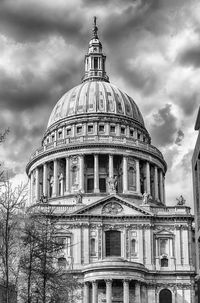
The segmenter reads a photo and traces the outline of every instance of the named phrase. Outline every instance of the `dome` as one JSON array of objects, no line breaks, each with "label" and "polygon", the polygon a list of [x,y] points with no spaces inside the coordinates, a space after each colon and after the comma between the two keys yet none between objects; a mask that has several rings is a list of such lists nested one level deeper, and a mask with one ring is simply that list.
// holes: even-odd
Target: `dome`
[{"label": "dome", "polygon": [[53,124],[61,120],[72,116],[77,115],[92,113],[107,113],[119,115],[128,117],[132,119],[136,122],[143,126],[144,126],[143,118],[140,111],[138,107],[131,97],[112,84],[108,82],[100,81],[87,81],[73,88],[63,95],[63,97],[58,101],[53,110],[50,116],[48,123],[48,128]]}]

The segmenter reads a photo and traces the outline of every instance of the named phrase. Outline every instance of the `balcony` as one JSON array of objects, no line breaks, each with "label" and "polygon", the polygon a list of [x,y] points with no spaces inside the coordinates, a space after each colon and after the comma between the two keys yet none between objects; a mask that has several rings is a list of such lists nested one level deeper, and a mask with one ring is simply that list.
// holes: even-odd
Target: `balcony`
[{"label": "balcony", "polygon": [[75,147],[81,146],[85,146],[89,144],[97,144],[95,145],[102,144],[110,144],[122,146],[125,148],[135,148],[138,150],[149,152],[153,154],[163,160],[164,160],[161,152],[155,147],[149,144],[141,142],[140,141],[133,138],[125,138],[118,136],[113,136],[99,135],[93,136],[83,136],[70,138],[62,139],[52,142],[37,149],[31,156],[30,161],[31,161],[35,158],[48,152],[55,149],[57,150],[61,150],[66,147],[71,148],[69,147],[77,146]]}]

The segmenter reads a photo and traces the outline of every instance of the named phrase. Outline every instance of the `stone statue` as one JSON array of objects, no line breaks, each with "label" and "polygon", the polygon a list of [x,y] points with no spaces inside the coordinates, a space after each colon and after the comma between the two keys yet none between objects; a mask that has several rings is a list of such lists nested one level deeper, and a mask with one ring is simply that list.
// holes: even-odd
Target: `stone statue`
[{"label": "stone statue", "polygon": [[179,198],[176,198],[177,201],[177,205],[185,205],[186,200],[184,199],[182,195],[181,194]]},{"label": "stone statue", "polygon": [[78,204],[82,203],[82,193],[80,189],[75,195],[75,199],[77,204]]},{"label": "stone statue", "polygon": [[116,193],[117,189],[118,182],[117,177],[116,175],[115,177],[111,177],[107,178],[107,182],[109,191],[111,193]]},{"label": "stone statue", "polygon": [[143,204],[147,204],[150,196],[146,191],[143,193]]}]

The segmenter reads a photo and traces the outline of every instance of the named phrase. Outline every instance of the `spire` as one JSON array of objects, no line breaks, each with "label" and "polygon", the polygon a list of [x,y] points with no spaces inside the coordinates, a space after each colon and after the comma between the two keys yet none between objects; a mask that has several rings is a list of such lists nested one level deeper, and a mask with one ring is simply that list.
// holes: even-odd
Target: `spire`
[{"label": "spire", "polygon": [[96,24],[97,18],[98,17],[94,16],[93,30],[93,37],[94,39],[98,39],[98,33],[97,35],[98,29],[98,28]]},{"label": "spire", "polygon": [[82,82],[89,81],[96,81],[94,80],[110,82],[109,81],[109,79],[105,71],[105,66],[106,56],[103,54],[102,49],[102,45],[100,41],[98,35],[97,18],[98,17],[94,16],[93,27],[93,34],[92,38],[89,43],[89,47],[88,52],[85,57],[85,74],[82,80]]}]

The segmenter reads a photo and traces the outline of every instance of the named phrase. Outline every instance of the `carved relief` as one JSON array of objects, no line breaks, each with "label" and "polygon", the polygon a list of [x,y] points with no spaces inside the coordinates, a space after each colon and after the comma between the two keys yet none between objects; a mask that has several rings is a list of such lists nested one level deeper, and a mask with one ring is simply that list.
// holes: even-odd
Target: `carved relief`
[{"label": "carved relief", "polygon": [[116,215],[122,212],[123,211],[123,207],[118,203],[114,202],[110,202],[104,206],[102,210],[102,214]]}]

